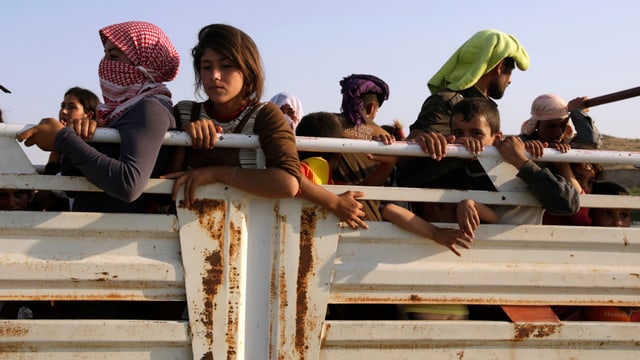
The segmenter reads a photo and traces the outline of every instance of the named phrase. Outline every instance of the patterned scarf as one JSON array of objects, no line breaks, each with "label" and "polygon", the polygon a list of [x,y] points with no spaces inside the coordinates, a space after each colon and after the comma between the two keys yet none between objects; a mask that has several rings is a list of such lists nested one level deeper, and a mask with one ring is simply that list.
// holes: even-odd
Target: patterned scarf
[{"label": "patterned scarf", "polygon": [[364,102],[360,97],[365,94],[372,93],[378,95],[379,105],[381,106],[384,101],[388,99],[389,93],[388,85],[382,80],[376,76],[363,74],[353,74],[340,81],[341,91],[343,95],[342,106],[342,110],[353,125],[358,126],[366,121],[361,113],[364,108]]},{"label": "patterned scarf", "polygon": [[171,106],[171,92],[162,82],[171,81],[176,77],[180,61],[178,53],[162,30],[153,24],[145,22],[133,21],[107,26],[99,31],[103,46],[108,39],[116,45],[132,63],[133,65],[105,59],[101,60],[98,70],[104,103],[98,106],[98,122],[101,127],[118,118],[144,97],[154,96]]}]

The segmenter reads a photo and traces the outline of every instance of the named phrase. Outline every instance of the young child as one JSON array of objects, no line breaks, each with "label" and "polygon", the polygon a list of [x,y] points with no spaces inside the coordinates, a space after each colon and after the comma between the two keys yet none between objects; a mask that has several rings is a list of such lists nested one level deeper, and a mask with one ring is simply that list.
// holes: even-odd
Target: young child
[{"label": "young child", "polygon": [[[73,123],[76,120],[97,120],[97,109],[100,102],[98,96],[90,90],[79,87],[72,87],[65,92],[59,111],[59,119],[61,123],[65,125]],[[70,210],[72,202],[65,192],[55,191],[44,191],[40,190],[35,193],[34,200],[35,208],[47,211],[66,211]],[[45,167],[44,174],[49,175],[55,175],[60,173],[61,154],[54,150],[49,153],[48,161]]]},{"label": "young child", "polygon": [[[340,153],[336,152],[328,152],[324,153],[301,151],[298,153],[301,163],[301,168],[304,175],[317,184],[334,184],[332,173],[337,166]],[[304,116],[295,129],[296,136],[327,138],[343,138],[343,128],[340,120],[335,114],[327,112],[315,112]]]},{"label": "young child", "polygon": [[[554,163],[560,175],[566,179],[582,194],[590,194],[594,183],[603,180],[604,174],[602,166],[594,163]],[[592,221],[590,217],[590,209],[581,207],[577,213],[572,215],[566,216],[545,213],[543,219],[543,224],[550,225],[561,225],[592,226]]]},{"label": "young child", "polygon": [[[375,76],[366,74],[353,74],[344,78],[340,82],[342,97],[341,113],[337,114],[342,123],[345,138],[364,140],[376,140],[388,144],[395,142],[394,137],[375,123],[377,112],[389,95],[388,85],[381,79]],[[373,156],[369,154],[346,153],[341,156],[337,167],[333,174],[334,178],[342,183],[372,186],[383,186],[395,167],[397,156]],[[379,209],[380,202],[376,200],[363,201],[363,209],[366,214],[365,218],[372,221],[378,221],[382,219]]]},{"label": "young child", "polygon": [[[364,195],[359,192],[347,192],[335,197],[325,189],[301,176],[294,134],[281,109],[272,102],[261,103],[264,80],[260,56],[256,45],[247,34],[231,26],[222,24],[211,24],[200,30],[197,44],[192,51],[196,82],[196,88],[204,90],[208,98],[205,102],[181,101],[175,107],[181,128],[191,136],[193,144],[191,149],[178,148],[172,168],[179,171],[167,174],[163,178],[176,179],[173,189],[173,197],[175,201],[179,187],[184,184],[185,206],[190,207],[195,199],[195,191],[198,186],[213,183],[220,182],[250,193],[267,198],[282,198],[297,195],[320,204],[329,209],[352,228],[368,226],[361,220],[363,215],[356,198]],[[235,133],[259,136],[260,144],[265,156],[266,168],[257,168],[256,151],[252,149],[234,149],[214,148],[217,133]]]},{"label": "young child", "polygon": [[[625,227],[630,227],[631,223],[631,210],[622,208],[591,208],[590,211],[593,226]],[[623,187],[613,182],[605,181],[599,181],[594,183],[592,191],[592,194],[611,195],[629,195],[628,191]]]},{"label": "young child", "polygon": [[[487,206],[478,203],[471,199],[466,199],[457,204],[440,204],[422,203],[422,217],[416,215],[409,210],[392,203],[384,205],[382,212],[383,218],[392,222],[398,226],[421,236],[432,240],[448,248],[457,255],[462,256],[457,246],[469,249],[473,240],[474,232],[481,222],[488,223],[498,223],[498,215]],[[450,122],[451,132],[455,137],[455,143],[465,145],[466,149],[474,153],[482,151],[486,145],[492,145],[501,138],[499,115],[494,105],[481,98],[474,98],[463,101],[454,107]],[[435,305],[406,305],[400,307],[400,311],[406,314],[408,318],[418,320],[460,320],[468,318],[469,313],[467,305],[433,304]],[[437,227],[429,221],[448,222],[457,222],[460,229],[446,229]],[[479,172],[477,161],[467,162],[467,168]],[[456,182],[452,176],[449,180]]]},{"label": "young child", "polygon": [[[175,106],[180,117],[181,128],[191,136],[193,145],[174,166],[184,171],[167,174],[164,178],[175,179],[173,194],[174,200],[180,186],[184,185],[184,201],[187,208],[193,206],[196,188],[202,185],[220,182],[250,193],[267,198],[280,198],[296,196],[300,188],[301,175],[294,134],[280,109],[271,102],[261,103],[264,79],[260,56],[254,41],[243,31],[225,24],[212,24],[200,29],[198,36],[198,42],[192,51],[197,90],[202,89],[208,98],[205,102],[181,101]],[[255,149],[230,149],[214,148],[217,133],[257,134],[266,159],[266,168],[257,169]]]},{"label": "young child", "polygon": [[[640,321],[640,308],[633,307],[603,306],[583,307],[583,316],[584,320],[597,321],[612,321],[635,322]],[[590,211],[593,226],[624,227],[629,227],[631,224],[631,210],[622,208],[591,208]],[[611,195],[630,195],[625,188],[613,182],[603,181],[594,183],[592,194]]]},{"label": "young child", "polygon": [[[531,142],[531,152],[534,157],[541,157],[543,147],[554,148],[565,153],[571,148],[599,148],[602,141],[600,133],[593,121],[587,114],[588,110],[585,106],[588,97],[581,97],[575,98],[568,103],[559,96],[552,94],[543,94],[534,100],[531,107],[531,117],[521,125],[521,137],[527,143]],[[568,123],[570,119],[574,125],[577,133],[574,133],[573,129]]]},{"label": "young child", "polygon": [[[563,152],[569,151],[572,147],[591,148],[599,148],[601,141],[600,134],[590,117],[586,115],[585,103],[586,97],[573,99],[568,103],[558,96],[553,94],[544,94],[534,100],[531,107],[531,117],[523,123],[520,135],[525,142],[527,150],[535,157],[542,156],[545,147],[553,148]],[[587,226],[591,225],[588,209],[582,208],[575,214],[568,216],[544,213],[543,224],[556,225],[570,225]],[[588,193],[588,189],[582,187],[579,181],[575,178],[572,166],[577,169],[576,165],[571,165],[567,163],[555,163],[546,165],[555,172],[561,175],[575,187],[579,193],[584,194]],[[568,123],[570,119],[579,131],[576,135]]]},{"label": "young child", "polygon": [[[98,96],[90,90],[79,87],[72,87],[64,93],[63,101],[61,102],[59,112],[59,120],[64,125],[70,124],[74,119],[85,120],[97,120],[97,109],[100,102]],[[54,175],[60,172],[60,153],[54,150],[50,154],[48,162],[45,167],[45,174],[50,175]]]}]

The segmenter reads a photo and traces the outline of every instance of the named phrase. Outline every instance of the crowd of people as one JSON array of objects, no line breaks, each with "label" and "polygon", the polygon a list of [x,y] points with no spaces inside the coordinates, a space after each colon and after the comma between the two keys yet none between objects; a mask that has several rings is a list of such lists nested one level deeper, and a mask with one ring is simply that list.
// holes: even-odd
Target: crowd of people
[{"label": "crowd of people", "polygon": [[[301,99],[282,91],[263,103],[264,73],[258,48],[248,33],[227,24],[210,24],[201,29],[191,52],[196,91],[206,96],[203,102],[184,100],[175,102],[166,83],[176,77],[181,58],[163,30],[148,22],[132,21],[106,26],[98,31],[105,53],[98,70],[103,102],[92,91],[74,86],[63,95],[58,118],[47,118],[17,135],[17,140],[51,153],[44,174],[84,176],[103,191],[67,193],[8,189],[0,190],[0,210],[96,211],[101,212],[172,213],[179,192],[184,192],[182,206],[189,208],[197,204],[196,189],[206,184],[221,183],[266,198],[301,197],[328,208],[351,228],[368,228],[367,221],[387,221],[445,247],[460,257],[473,244],[475,230],[483,223],[630,226],[630,212],[625,209],[588,209],[580,207],[580,193],[626,193],[614,184],[604,182],[599,164],[544,163],[538,160],[549,147],[565,153],[573,148],[600,148],[602,139],[586,107],[587,97],[577,97],[568,102],[555,94],[544,94],[533,100],[529,119],[522,124],[521,135],[502,135],[497,100],[502,98],[516,68],[525,72],[529,66],[529,54],[515,37],[497,30],[480,30],[459,47],[427,83],[430,92],[406,138],[401,124],[379,125],[375,119],[379,108],[389,99],[390,89],[386,82],[372,74],[350,74],[339,81],[342,94],[341,113],[325,111],[304,114]],[[420,202],[404,203],[357,200],[364,195],[356,190],[335,195],[321,185],[343,184],[497,191],[477,159],[446,158],[448,144],[460,144],[477,157],[487,146],[495,146],[505,161],[517,170],[517,175],[541,204],[540,208],[484,205],[470,198],[454,204]],[[428,157],[405,157],[350,153],[316,153],[296,151],[296,136],[326,137],[378,141],[386,145],[401,141],[416,142]],[[467,306],[424,305],[401,307],[401,314],[411,319],[463,319],[474,317]],[[266,166],[258,167],[255,150],[216,148],[218,135],[228,133],[258,135]],[[172,196],[142,193],[148,178],[174,179]],[[189,134],[193,145],[189,148],[162,146],[165,132],[178,129]],[[98,127],[116,128],[122,137],[119,144],[88,143]],[[334,308],[331,316],[357,316],[343,308]],[[458,223],[458,229],[436,227],[435,222]]]}]

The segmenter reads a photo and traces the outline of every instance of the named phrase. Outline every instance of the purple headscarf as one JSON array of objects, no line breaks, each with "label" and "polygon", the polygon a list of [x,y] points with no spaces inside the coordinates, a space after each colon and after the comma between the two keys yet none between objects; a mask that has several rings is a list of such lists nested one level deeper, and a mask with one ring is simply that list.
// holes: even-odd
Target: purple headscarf
[{"label": "purple headscarf", "polygon": [[365,94],[372,93],[377,95],[380,107],[384,101],[388,99],[389,93],[388,85],[382,80],[376,76],[363,74],[353,74],[340,81],[341,91],[343,95],[342,106],[342,110],[350,121],[357,126],[365,122],[362,113],[364,106],[364,102],[360,97]]}]

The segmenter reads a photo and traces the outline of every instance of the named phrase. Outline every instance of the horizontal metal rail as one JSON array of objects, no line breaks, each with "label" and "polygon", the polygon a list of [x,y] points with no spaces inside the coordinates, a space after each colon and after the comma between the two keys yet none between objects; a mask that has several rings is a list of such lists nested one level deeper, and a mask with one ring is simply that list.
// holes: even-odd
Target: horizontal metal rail
[{"label": "horizontal metal rail", "polygon": [[[374,141],[347,139],[331,138],[297,137],[298,150],[311,151],[353,153],[366,153],[401,156],[428,157],[429,155],[422,151],[417,144],[410,142],[399,142],[389,145],[385,145],[380,142]],[[535,161],[556,162],[592,162],[604,164],[640,164],[640,152],[613,151],[572,149],[566,153],[562,153],[554,149],[545,149],[545,154]],[[260,148],[258,136],[252,135],[230,134],[224,134],[219,136],[216,146],[223,148]],[[168,131],[165,136],[164,144],[174,146],[191,146],[191,139],[186,133],[177,131]],[[98,128],[92,141],[96,142],[117,143],[121,140],[117,130],[106,128]],[[20,125],[0,124],[0,136],[14,137],[19,133],[34,125]],[[461,145],[449,145],[447,151],[447,157],[471,158],[474,156]],[[492,146],[487,146],[484,151],[479,154],[477,158],[500,158],[498,151]]]}]

